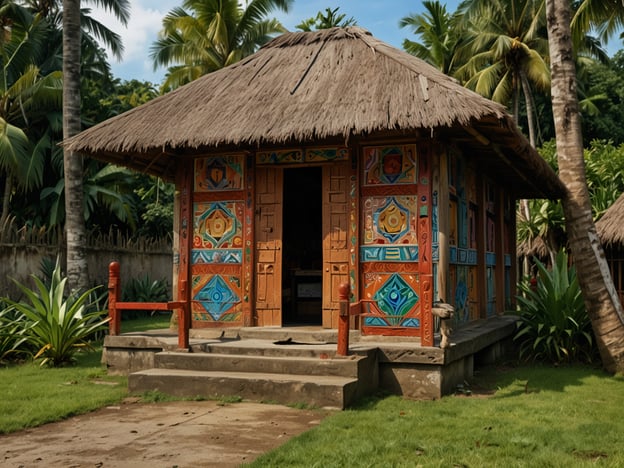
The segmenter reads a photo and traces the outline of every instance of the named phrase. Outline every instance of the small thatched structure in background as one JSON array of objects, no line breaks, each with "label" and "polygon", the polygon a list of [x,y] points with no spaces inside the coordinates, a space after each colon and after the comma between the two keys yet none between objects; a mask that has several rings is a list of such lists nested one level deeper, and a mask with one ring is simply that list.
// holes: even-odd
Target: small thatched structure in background
[{"label": "small thatched structure in background", "polygon": [[596,229],[599,237],[602,243],[605,248],[622,248],[624,245],[624,194],[622,194],[605,212],[596,223]]},{"label": "small thatched structure in background", "polygon": [[619,294],[621,303],[624,299],[624,194],[622,194],[605,212],[602,216],[596,223],[596,229],[599,237],[602,243],[615,287]]}]

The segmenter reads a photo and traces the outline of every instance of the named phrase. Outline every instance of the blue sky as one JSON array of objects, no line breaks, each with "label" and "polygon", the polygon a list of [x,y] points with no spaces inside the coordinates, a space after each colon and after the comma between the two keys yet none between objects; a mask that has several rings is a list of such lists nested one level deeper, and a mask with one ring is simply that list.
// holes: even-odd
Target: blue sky
[{"label": "blue sky", "polygon": [[[136,79],[150,81],[156,84],[160,83],[165,72],[164,68],[154,72],[152,63],[149,57],[149,49],[161,28],[161,22],[166,13],[181,4],[181,0],[131,0],[131,19],[127,29],[116,22],[111,14],[93,9],[95,17],[122,36],[125,49],[123,62],[111,61],[114,75],[122,79]],[[339,7],[339,12],[355,18],[359,26],[366,28],[376,37],[399,48],[404,38],[415,38],[407,29],[400,29],[398,23],[401,18],[412,13],[422,12],[421,0],[296,0],[288,15],[277,11],[273,16],[279,19],[287,29],[292,30],[304,19],[315,16],[317,12],[330,8]],[[449,0],[445,3],[450,11],[455,10],[459,0]]]},{"label": "blue sky", "polygon": [[[166,71],[162,68],[154,72],[148,49],[155,40],[160,29],[162,18],[172,9],[181,4],[182,0],[131,0],[131,18],[128,27],[124,27],[115,21],[111,14],[94,9],[94,16],[122,36],[125,49],[123,62],[111,61],[114,76],[127,80],[137,79],[159,84]],[[278,12],[273,15],[281,21],[287,29],[292,30],[304,19],[315,16],[317,12],[330,8],[339,7],[339,12],[355,19],[359,26],[366,28],[376,37],[400,49],[404,38],[416,38],[409,30],[399,28],[398,23],[400,19],[413,13],[423,12],[421,0],[296,0],[288,15]],[[622,41],[614,37],[609,44],[608,51],[611,56],[622,47]],[[449,11],[455,11],[460,0],[448,0],[445,2]]]}]

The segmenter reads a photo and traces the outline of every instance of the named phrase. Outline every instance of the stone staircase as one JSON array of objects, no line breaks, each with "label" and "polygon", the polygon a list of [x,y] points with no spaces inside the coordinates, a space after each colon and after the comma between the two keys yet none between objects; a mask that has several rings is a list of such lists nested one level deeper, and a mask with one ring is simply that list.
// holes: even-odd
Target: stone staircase
[{"label": "stone staircase", "polygon": [[154,390],[181,397],[199,397],[212,398],[239,397],[249,400],[344,409],[363,396],[374,392],[378,386],[378,368],[376,348],[362,349],[345,357],[336,356],[336,345],[332,335],[311,335],[304,332],[287,334],[281,329],[272,334],[268,331],[255,329],[231,339],[208,340],[193,347],[193,352],[160,351],[154,354],[154,367],[129,374],[128,383],[130,392],[137,393]]}]

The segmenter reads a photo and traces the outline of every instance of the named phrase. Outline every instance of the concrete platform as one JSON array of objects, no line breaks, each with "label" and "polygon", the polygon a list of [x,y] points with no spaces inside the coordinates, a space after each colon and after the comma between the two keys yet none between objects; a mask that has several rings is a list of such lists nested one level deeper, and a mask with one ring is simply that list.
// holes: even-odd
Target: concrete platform
[{"label": "concrete platform", "polygon": [[129,388],[134,392],[156,389],[179,396],[203,395],[207,397],[235,395],[248,399],[344,408],[351,405],[364,395],[382,391],[417,399],[436,399],[451,393],[473,375],[475,365],[491,363],[502,357],[511,346],[511,338],[515,331],[516,316],[501,316],[470,323],[452,334],[449,348],[422,347],[416,338],[363,336],[357,330],[350,333],[349,357],[336,356],[337,331],[311,327],[234,328],[221,330],[191,330],[190,350],[183,352],[177,350],[177,334],[170,329],[105,337],[103,360],[112,374],[129,374]]}]

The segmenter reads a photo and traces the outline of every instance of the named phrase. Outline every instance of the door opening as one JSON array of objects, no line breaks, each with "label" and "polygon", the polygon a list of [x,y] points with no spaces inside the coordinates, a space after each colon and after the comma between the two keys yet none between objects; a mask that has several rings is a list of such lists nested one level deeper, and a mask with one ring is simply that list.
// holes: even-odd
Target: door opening
[{"label": "door opening", "polygon": [[322,267],[323,263],[322,242],[322,169],[317,167],[284,169],[283,224],[283,233],[282,316],[284,325],[322,325]]}]

